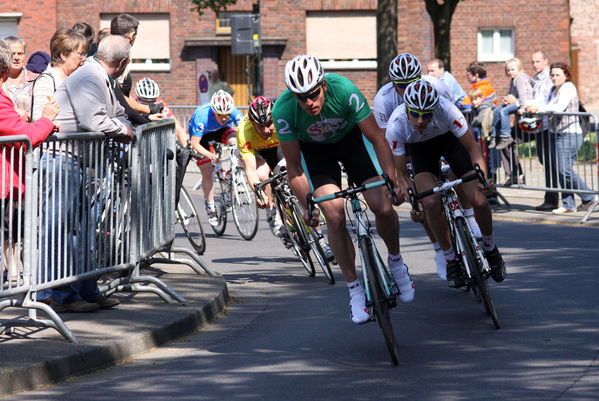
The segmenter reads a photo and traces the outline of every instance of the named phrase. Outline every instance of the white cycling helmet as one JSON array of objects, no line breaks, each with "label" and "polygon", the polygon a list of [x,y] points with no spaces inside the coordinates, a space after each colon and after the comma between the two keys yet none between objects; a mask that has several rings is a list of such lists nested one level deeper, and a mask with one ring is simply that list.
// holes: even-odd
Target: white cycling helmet
[{"label": "white cycling helmet", "polygon": [[324,78],[324,70],[320,62],[316,57],[307,55],[299,55],[288,61],[285,67],[285,74],[284,78],[286,86],[294,93],[302,94],[308,92],[322,82]]},{"label": "white cycling helmet", "polygon": [[212,95],[210,104],[213,111],[217,114],[231,114],[234,109],[234,101],[231,95],[227,92],[221,89]]},{"label": "white cycling helmet", "polygon": [[436,90],[427,80],[420,79],[409,84],[404,93],[404,101],[407,106],[412,109],[422,111],[431,111],[435,109],[439,102],[439,96]]},{"label": "white cycling helmet", "polygon": [[160,94],[160,90],[156,82],[149,78],[145,78],[139,81],[138,81],[135,88],[135,92],[138,98],[149,99],[154,99],[158,98]]},{"label": "white cycling helmet", "polygon": [[392,81],[409,81],[415,79],[420,78],[422,71],[421,64],[417,57],[409,53],[402,53],[395,57],[391,62],[389,66],[389,75]]}]

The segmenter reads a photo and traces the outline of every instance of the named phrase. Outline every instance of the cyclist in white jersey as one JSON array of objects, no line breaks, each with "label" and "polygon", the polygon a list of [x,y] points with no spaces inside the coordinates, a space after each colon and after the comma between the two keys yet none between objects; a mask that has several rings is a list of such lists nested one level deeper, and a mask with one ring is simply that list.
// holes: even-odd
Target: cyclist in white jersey
[{"label": "cyclist in white jersey", "polygon": [[[382,128],[386,128],[389,119],[392,113],[396,108],[404,103],[403,98],[405,89],[410,83],[422,78],[430,83],[436,90],[439,95],[444,97],[453,102],[451,92],[445,83],[436,77],[428,75],[421,76],[422,68],[420,61],[417,57],[409,53],[402,53],[393,59],[389,66],[389,76],[391,81],[382,87],[377,93],[374,99],[374,112],[377,123]],[[426,221],[423,214],[418,215],[412,214],[412,219],[422,224],[433,246],[435,254],[435,261],[437,273],[441,279],[446,280],[446,262],[439,243],[435,238]],[[474,212],[472,207],[463,195],[460,187],[457,190],[465,209],[465,214],[477,237],[480,237],[480,231],[474,217]]]},{"label": "cyclist in white jersey", "polygon": [[[398,107],[392,114],[388,122],[386,137],[392,149],[401,195],[405,194],[408,187],[414,185],[418,191],[425,191],[433,187],[439,180],[439,160],[442,155],[458,178],[473,172],[473,162],[478,163],[486,175],[486,167],[482,153],[463,114],[451,101],[439,96],[431,84],[423,80],[419,80],[410,84],[404,92],[404,107]],[[503,281],[506,274],[505,265],[493,239],[492,224],[492,214],[481,184],[473,180],[462,185],[464,194],[474,207],[476,219],[482,233],[482,247],[491,268],[491,277],[498,282]],[[451,243],[448,226],[444,218],[439,195],[426,197],[422,200],[428,224],[440,244],[447,262],[446,272],[448,284],[456,289],[464,284],[459,261],[456,256]],[[414,184],[410,181],[406,163],[406,155],[410,155],[415,175]],[[491,185],[485,192],[493,192],[495,186]]]}]

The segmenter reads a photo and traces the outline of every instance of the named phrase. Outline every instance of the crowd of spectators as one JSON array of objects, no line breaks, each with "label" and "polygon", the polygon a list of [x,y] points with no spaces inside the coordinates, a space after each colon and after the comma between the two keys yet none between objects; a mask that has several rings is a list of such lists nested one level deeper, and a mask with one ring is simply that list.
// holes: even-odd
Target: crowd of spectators
[{"label": "crowd of spectators", "polygon": [[[96,36],[93,28],[85,22],[78,22],[73,27],[56,30],[49,44],[50,54],[39,50],[33,53],[26,64],[26,44],[24,39],[12,36],[0,41],[0,66],[2,90],[0,94],[0,135],[28,135],[34,148],[44,142],[51,133],[59,131],[66,135],[77,132],[101,132],[123,144],[133,139],[135,126],[163,118],[162,103],[140,103],[131,97],[132,80],[128,70],[130,51],[136,39],[139,23],[132,15],[122,14],[112,19],[110,28],[101,30]],[[86,205],[82,178],[84,173],[78,159],[78,147],[48,146],[42,149],[40,158],[41,200],[52,203],[39,206],[47,214],[41,223],[41,255],[39,259],[49,277],[63,277],[69,268],[68,264],[75,260],[81,271],[86,271],[82,264],[89,263],[90,246],[85,239],[90,228],[69,220],[71,216],[81,214]],[[49,304],[58,312],[87,312],[102,308],[110,308],[120,304],[116,298],[104,296],[99,290],[95,277],[37,293],[37,300]],[[2,196],[5,213],[17,213],[22,220],[25,173],[16,164],[20,158],[12,157],[1,162],[4,166]],[[5,216],[5,240],[11,236],[13,242],[22,240],[22,232],[7,233],[9,216]],[[59,185],[55,177],[67,177]],[[13,187],[6,187],[11,182]]]}]

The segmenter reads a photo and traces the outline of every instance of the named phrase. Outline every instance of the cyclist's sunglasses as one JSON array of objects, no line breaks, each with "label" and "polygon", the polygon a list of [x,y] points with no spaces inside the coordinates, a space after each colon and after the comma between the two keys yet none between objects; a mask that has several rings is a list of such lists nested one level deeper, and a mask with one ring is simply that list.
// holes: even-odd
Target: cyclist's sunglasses
[{"label": "cyclist's sunglasses", "polygon": [[320,95],[322,88],[320,85],[317,89],[307,94],[295,94],[296,98],[301,102],[305,102],[309,99],[313,101],[317,99]]},{"label": "cyclist's sunglasses", "polygon": [[216,117],[225,119],[223,118],[229,119],[230,115],[231,114],[221,114],[215,113]]},{"label": "cyclist's sunglasses", "polygon": [[411,116],[417,119],[417,118],[422,117],[423,119],[427,119],[431,118],[434,112],[435,111],[420,111],[412,109],[408,107],[407,108]]},{"label": "cyclist's sunglasses", "polygon": [[400,88],[404,89],[411,83],[416,81],[421,78],[419,77],[411,80],[405,81],[398,81],[394,80],[393,83]]}]

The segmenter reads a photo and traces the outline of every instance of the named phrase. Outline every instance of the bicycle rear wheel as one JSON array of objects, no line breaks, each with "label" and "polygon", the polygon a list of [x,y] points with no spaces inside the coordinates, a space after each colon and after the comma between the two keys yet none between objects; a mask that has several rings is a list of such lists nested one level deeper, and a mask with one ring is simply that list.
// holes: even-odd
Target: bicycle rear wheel
[{"label": "bicycle rear wheel", "polygon": [[181,225],[185,234],[193,248],[200,255],[205,252],[206,242],[205,236],[197,210],[191,197],[185,187],[181,187],[181,194],[177,210],[177,218]]},{"label": "bicycle rear wheel", "polygon": [[315,269],[309,253],[310,247],[307,241],[307,235],[304,229],[303,221],[299,213],[301,210],[296,209],[293,203],[289,203],[288,208],[283,209],[282,217],[286,230],[286,232],[292,244],[293,250],[296,255],[300,260],[303,266],[312,278],[315,274]]},{"label": "bicycle rear wheel", "polygon": [[258,226],[258,208],[255,197],[255,193],[251,189],[247,181],[244,169],[238,168],[234,172],[232,178],[231,193],[230,197],[232,204],[232,213],[235,225],[239,233],[245,240],[249,240],[253,239],[257,232]]},{"label": "bicycle rear wheel", "polygon": [[498,318],[490,293],[487,280],[483,274],[482,262],[476,253],[471,236],[464,220],[462,219],[457,219],[456,222],[457,235],[460,236],[460,240],[463,245],[464,251],[464,262],[468,264],[472,280],[471,283],[476,294],[479,299],[484,305],[486,313],[491,316],[496,329],[500,329],[500,324]]},{"label": "bicycle rear wheel", "polygon": [[373,243],[370,238],[361,238],[359,242],[359,247],[363,255],[364,264],[363,269],[366,269],[366,273],[368,280],[368,287],[370,294],[372,304],[373,312],[380,327],[383,333],[388,350],[394,365],[399,365],[399,355],[396,337],[391,323],[389,309],[389,301],[383,288],[380,280],[378,276],[378,270],[376,266],[376,256]]},{"label": "bicycle rear wheel", "polygon": [[215,208],[218,220],[218,225],[210,225],[216,235],[221,236],[225,231],[227,223],[227,205],[229,202],[229,186],[227,181],[222,181],[218,179],[214,181],[214,190],[215,194],[214,196]]}]

